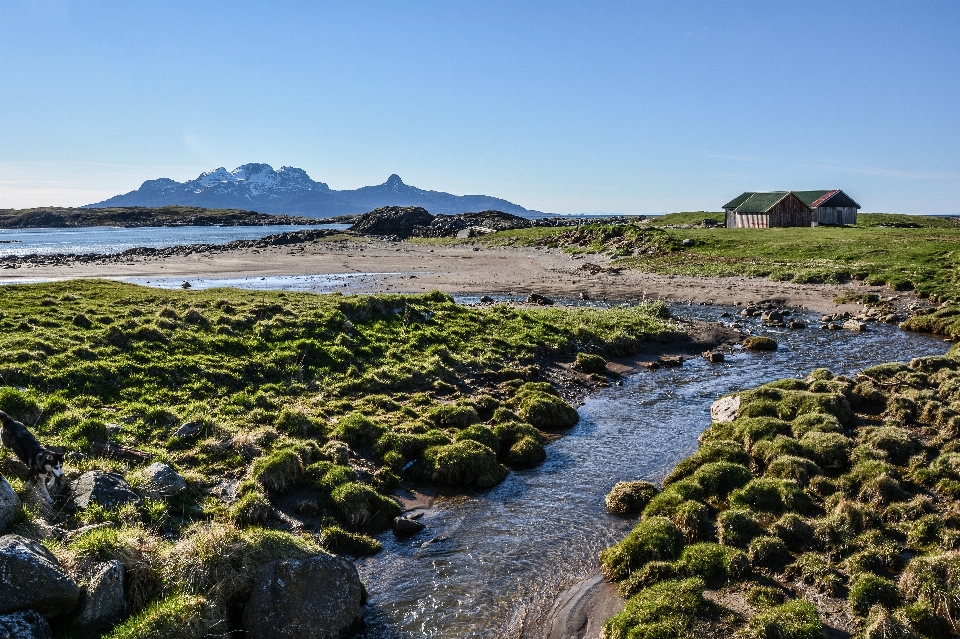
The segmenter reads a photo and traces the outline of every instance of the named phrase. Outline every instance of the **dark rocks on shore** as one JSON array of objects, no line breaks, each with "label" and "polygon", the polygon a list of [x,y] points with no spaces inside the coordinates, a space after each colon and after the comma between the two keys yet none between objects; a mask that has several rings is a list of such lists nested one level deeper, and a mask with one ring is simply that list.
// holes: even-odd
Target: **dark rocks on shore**
[{"label": "dark rocks on shore", "polygon": [[78,586],[50,551],[40,543],[18,535],[7,535],[0,538],[0,614],[30,610],[49,616],[56,616],[68,613],[74,608],[80,595]]},{"label": "dark rocks on shore", "polygon": [[325,229],[314,229],[280,233],[253,240],[237,240],[223,244],[194,244],[160,248],[138,247],[114,254],[87,253],[79,254],[31,254],[19,256],[8,256],[0,258],[0,268],[12,268],[46,266],[66,266],[74,264],[108,264],[128,262],[138,259],[151,259],[182,256],[194,254],[215,254],[241,250],[260,249],[312,242],[343,232]]},{"label": "dark rocks on shore", "polygon": [[723,363],[725,358],[723,353],[718,351],[707,351],[703,353],[705,359],[712,363]]},{"label": "dark rocks on shore", "polygon": [[554,301],[542,295],[535,293],[530,293],[526,299],[527,304],[546,305],[554,305]]},{"label": "dark rocks on shore", "polygon": [[415,534],[425,529],[426,526],[421,522],[411,518],[402,516],[400,517],[396,517],[393,522],[393,531],[397,537]]},{"label": "dark rocks on shore", "polygon": [[303,560],[283,560],[270,562],[261,571],[254,583],[252,593],[243,613],[243,624],[246,636],[252,639],[271,639],[278,637],[293,639],[341,639],[350,635],[362,625],[363,588],[356,567],[351,563],[337,556],[322,554]]}]

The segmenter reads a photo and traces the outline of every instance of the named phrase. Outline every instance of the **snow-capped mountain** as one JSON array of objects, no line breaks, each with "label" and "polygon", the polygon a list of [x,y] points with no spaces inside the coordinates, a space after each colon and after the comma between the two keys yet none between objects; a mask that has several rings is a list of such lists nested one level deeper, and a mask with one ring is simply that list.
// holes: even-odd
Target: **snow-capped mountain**
[{"label": "snow-capped mountain", "polygon": [[381,206],[421,206],[434,214],[452,214],[490,210],[498,210],[519,215],[529,215],[538,213],[499,198],[481,195],[458,196],[442,192],[425,190],[405,184],[397,174],[391,175],[383,184],[351,190],[331,190],[327,184],[312,180],[303,169],[285,166],[275,171],[269,164],[250,163],[229,171],[222,167],[203,173],[195,179],[180,183],[167,177],[145,181],[139,189],[84,207],[99,208],[122,206],[155,206],[178,205],[212,208],[237,208],[266,213],[323,217],[363,213]]}]

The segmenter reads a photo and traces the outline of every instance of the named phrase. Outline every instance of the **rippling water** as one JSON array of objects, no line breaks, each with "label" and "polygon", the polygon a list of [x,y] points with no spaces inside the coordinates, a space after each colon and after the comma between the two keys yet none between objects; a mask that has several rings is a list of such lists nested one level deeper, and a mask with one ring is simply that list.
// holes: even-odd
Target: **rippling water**
[{"label": "rippling water", "polygon": [[[580,409],[581,421],[568,435],[548,446],[548,461],[535,469],[511,473],[502,484],[491,490],[442,500],[423,519],[428,529],[414,537],[397,541],[389,532],[381,537],[385,551],[357,563],[369,593],[366,639],[430,637],[459,638],[520,636],[521,629],[549,611],[558,593],[596,571],[598,551],[618,540],[630,529],[630,522],[605,513],[603,498],[616,481],[641,478],[658,481],[680,460],[695,451],[699,434],[709,425],[709,406],[718,395],[785,377],[801,376],[822,365],[841,375],[886,361],[905,361],[917,356],[943,354],[949,345],[931,336],[907,333],[888,325],[872,325],[868,332],[762,329],[755,321],[744,321],[754,334],[767,334],[780,341],[780,349],[770,354],[735,353],[722,364],[712,364],[693,358],[680,368],[641,372],[590,397]],[[716,307],[682,307],[675,313],[715,320],[723,309]]]},{"label": "rippling water", "polygon": [[343,230],[350,226],[342,224],[318,224],[305,226],[283,225],[257,226],[197,226],[129,228],[107,227],[12,229],[0,229],[0,257],[33,254],[72,254],[91,253],[112,254],[138,247],[158,248],[194,244],[222,244],[241,239],[257,239],[269,235],[300,230],[319,229]]}]

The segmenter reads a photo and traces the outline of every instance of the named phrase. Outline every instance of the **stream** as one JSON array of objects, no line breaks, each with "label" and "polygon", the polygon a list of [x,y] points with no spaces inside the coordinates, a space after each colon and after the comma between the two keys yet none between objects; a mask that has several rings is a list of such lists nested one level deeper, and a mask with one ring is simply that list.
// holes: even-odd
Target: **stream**
[{"label": "stream", "polygon": [[622,386],[612,386],[590,396],[579,409],[580,422],[563,437],[547,446],[548,459],[536,468],[511,473],[503,483],[490,490],[443,498],[422,513],[427,529],[414,536],[398,540],[389,532],[379,537],[385,548],[378,555],[356,562],[369,594],[363,639],[517,637],[549,611],[558,595],[572,585],[596,573],[599,551],[624,537],[635,522],[606,514],[603,497],[617,481],[639,479],[659,482],[677,462],[695,452],[698,437],[709,424],[709,406],[719,395],[786,377],[805,376],[811,369],[824,366],[836,374],[851,375],[861,369],[888,361],[907,361],[916,356],[944,354],[950,346],[938,338],[901,331],[894,325],[872,324],[862,333],[817,330],[819,315],[797,312],[812,328],[792,331],[760,326],[758,319],[720,318],[721,312],[739,313],[739,308],[679,306],[671,308],[676,315],[729,323],[776,339],[781,347],[773,353],[736,352],[717,365],[695,357],[679,367],[640,372],[624,378]]}]

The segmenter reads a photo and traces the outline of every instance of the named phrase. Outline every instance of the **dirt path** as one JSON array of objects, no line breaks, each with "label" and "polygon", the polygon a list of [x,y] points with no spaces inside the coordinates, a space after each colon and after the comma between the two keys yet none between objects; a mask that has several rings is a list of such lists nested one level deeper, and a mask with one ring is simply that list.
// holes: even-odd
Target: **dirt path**
[{"label": "dirt path", "polygon": [[152,257],[120,258],[108,255],[98,262],[7,268],[0,270],[0,283],[54,279],[85,278],[228,278],[262,276],[336,274],[372,274],[362,278],[339,280],[335,289],[345,292],[421,292],[439,289],[448,293],[522,295],[535,292],[548,296],[572,298],[583,294],[592,299],[688,301],[721,304],[747,303],[775,299],[781,304],[824,312],[838,310],[832,299],[848,288],[860,285],[805,285],[743,277],[709,278],[654,275],[610,268],[609,260],[601,256],[571,256],[551,248],[485,248],[469,246],[435,246],[361,239],[352,239],[222,252],[197,252],[160,258]]}]

